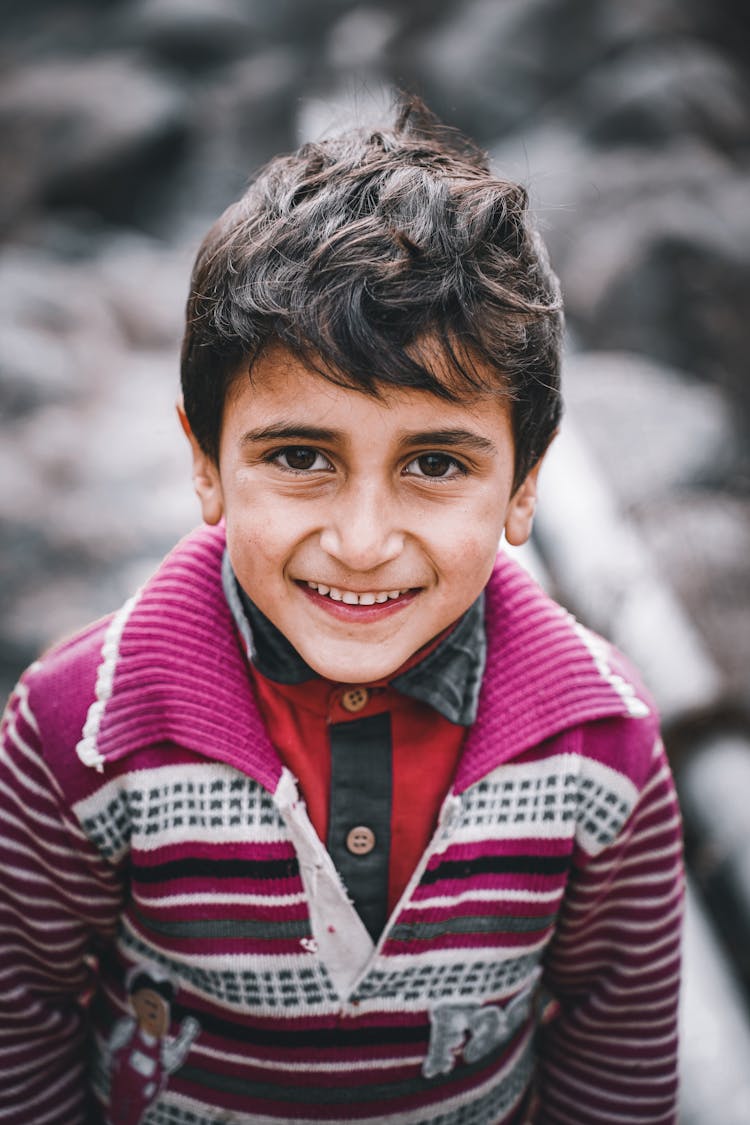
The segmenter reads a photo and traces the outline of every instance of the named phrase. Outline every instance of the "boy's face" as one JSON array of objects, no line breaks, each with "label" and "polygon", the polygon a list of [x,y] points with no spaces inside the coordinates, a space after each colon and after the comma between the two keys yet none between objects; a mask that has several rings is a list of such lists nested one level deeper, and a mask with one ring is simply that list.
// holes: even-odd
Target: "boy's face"
[{"label": "boy's face", "polygon": [[385,678],[460,616],[478,596],[490,576],[503,528],[510,543],[521,544],[530,534],[536,487],[536,469],[513,496],[514,449],[509,410],[503,401],[484,398],[467,405],[450,404],[425,391],[387,389],[382,400],[331,384],[284,348],[276,346],[266,351],[253,367],[251,378],[238,378],[226,398],[218,466],[202,453],[193,438],[194,478],[206,522],[214,523],[225,516],[228,550],[237,578],[249,596],[318,674],[337,682],[364,683]]}]

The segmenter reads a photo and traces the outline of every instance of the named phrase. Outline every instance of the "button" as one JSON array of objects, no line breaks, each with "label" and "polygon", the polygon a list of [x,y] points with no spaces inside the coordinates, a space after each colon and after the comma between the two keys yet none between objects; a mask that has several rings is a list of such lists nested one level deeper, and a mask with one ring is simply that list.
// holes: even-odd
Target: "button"
[{"label": "button", "polygon": [[368,827],[364,826],[356,826],[349,831],[346,838],[346,846],[351,854],[361,856],[369,854],[375,846],[376,840],[374,832]]},{"label": "button", "polygon": [[369,699],[369,692],[366,688],[360,687],[356,687],[344,691],[341,698],[341,705],[347,712],[354,713],[361,711],[366,705]]}]

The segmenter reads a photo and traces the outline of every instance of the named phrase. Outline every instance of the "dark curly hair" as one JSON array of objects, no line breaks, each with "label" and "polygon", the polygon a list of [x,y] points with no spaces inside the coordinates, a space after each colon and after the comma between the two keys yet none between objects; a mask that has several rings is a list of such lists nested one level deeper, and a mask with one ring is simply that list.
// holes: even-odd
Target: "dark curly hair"
[{"label": "dark curly hair", "polygon": [[260,170],[241,199],[227,209],[209,231],[199,251],[193,273],[181,365],[185,411],[200,447],[217,461],[224,400],[230,383],[251,368],[266,344],[279,341],[332,382],[377,396],[387,386],[422,389],[454,402],[491,392],[511,400],[517,485],[544,452],[562,413],[559,380],[562,314],[558,283],[530,217],[525,188],[491,174],[485,154],[464,136],[440,124],[421,102],[412,98],[401,102],[391,124],[378,130],[357,128],[274,159]]}]

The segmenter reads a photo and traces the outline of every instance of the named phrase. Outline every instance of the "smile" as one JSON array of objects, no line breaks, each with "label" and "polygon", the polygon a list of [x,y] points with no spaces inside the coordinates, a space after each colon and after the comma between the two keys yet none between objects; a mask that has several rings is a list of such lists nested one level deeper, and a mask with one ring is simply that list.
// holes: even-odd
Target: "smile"
[{"label": "smile", "polygon": [[359,605],[370,606],[396,600],[410,592],[411,588],[382,591],[375,591],[357,592],[329,586],[307,580],[306,585],[321,596],[326,597],[335,602],[341,602],[348,605]]}]

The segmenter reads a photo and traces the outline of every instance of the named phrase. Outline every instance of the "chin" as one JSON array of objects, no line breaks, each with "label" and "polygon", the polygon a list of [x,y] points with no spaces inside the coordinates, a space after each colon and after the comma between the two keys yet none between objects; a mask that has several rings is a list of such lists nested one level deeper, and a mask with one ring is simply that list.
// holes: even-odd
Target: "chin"
[{"label": "chin", "polygon": [[408,657],[396,657],[395,661],[380,662],[376,664],[353,657],[331,660],[321,660],[318,653],[316,659],[304,658],[311,668],[319,675],[333,682],[348,684],[363,684],[372,683],[386,678],[396,671]]}]

